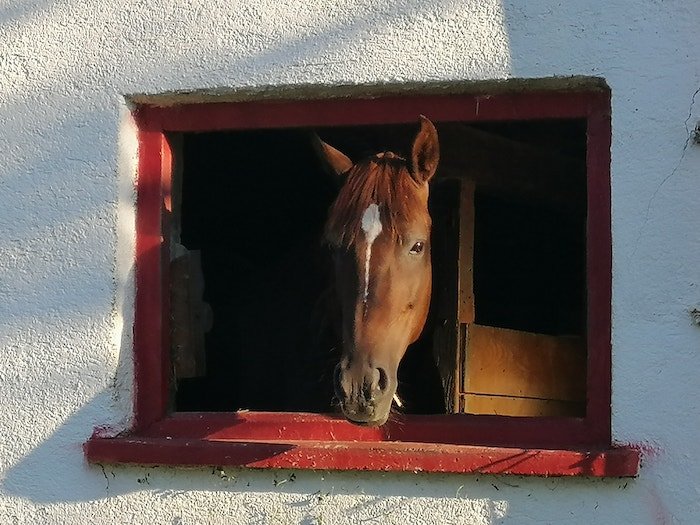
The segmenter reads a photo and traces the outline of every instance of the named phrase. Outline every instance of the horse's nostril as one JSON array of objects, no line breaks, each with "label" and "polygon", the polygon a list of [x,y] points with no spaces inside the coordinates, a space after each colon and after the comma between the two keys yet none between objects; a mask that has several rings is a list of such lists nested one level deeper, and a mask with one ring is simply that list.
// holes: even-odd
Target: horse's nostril
[{"label": "horse's nostril", "polygon": [[383,368],[379,367],[377,369],[379,373],[378,387],[381,393],[387,389],[388,385],[388,377],[386,372]]}]

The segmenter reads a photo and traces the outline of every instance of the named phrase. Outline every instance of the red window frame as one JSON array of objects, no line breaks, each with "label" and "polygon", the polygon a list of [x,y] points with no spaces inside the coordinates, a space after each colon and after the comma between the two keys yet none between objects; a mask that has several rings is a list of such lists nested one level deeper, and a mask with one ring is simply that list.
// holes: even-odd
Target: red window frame
[{"label": "red window frame", "polygon": [[[386,95],[373,98],[335,98],[316,100],[265,100],[219,103],[184,104],[166,107],[144,104],[135,109],[139,145],[136,234],[136,294],[134,337],[135,376],[134,427],[122,437],[103,437],[98,430],[84,446],[88,461],[181,465],[228,465],[256,467],[331,469],[410,470],[557,475],[627,476],[636,475],[640,455],[634,447],[611,445],[611,326],[610,91],[604,88],[584,91],[553,91],[505,93],[491,95],[455,94]],[[481,415],[406,416],[400,424],[390,423],[380,428],[361,428],[332,415],[285,413],[169,413],[168,274],[168,224],[163,210],[171,208],[170,192],[172,156],[166,137],[167,133],[270,128],[363,125],[415,122],[418,113],[425,113],[435,121],[492,121],[584,118],[587,122],[587,207],[588,355],[586,416],[581,418],[513,417]]]}]

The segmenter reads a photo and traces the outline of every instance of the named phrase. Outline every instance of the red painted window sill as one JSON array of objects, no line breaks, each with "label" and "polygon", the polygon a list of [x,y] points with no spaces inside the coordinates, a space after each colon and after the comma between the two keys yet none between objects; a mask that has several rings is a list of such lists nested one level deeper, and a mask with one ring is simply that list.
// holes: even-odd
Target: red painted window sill
[{"label": "red painted window sill", "polygon": [[85,455],[90,463],[121,463],[188,466],[205,465],[268,468],[335,470],[359,470],[499,474],[552,476],[632,477],[638,474],[640,454],[633,446],[616,446],[604,448],[586,447],[575,449],[531,448],[429,443],[391,440],[386,429],[357,427],[335,417],[311,414],[296,414],[280,420],[279,414],[263,413],[237,414],[193,414],[181,413],[162,420],[144,431],[117,437],[102,437],[98,431],[84,444]]}]

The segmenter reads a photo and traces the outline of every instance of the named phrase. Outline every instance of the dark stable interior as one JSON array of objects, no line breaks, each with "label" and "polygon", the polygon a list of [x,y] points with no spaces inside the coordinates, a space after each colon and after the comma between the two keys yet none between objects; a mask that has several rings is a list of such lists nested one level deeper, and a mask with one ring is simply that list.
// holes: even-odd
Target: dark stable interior
[{"label": "dark stable interior", "polygon": [[[206,336],[206,376],[176,380],[175,411],[230,411],[241,410],[333,412],[332,371],[339,358],[331,317],[332,306],[323,299],[333,277],[330,251],[321,241],[327,211],[335,196],[335,183],[325,171],[312,146],[310,129],[273,129],[184,134],[176,157],[182,168],[181,243],[190,250],[201,250],[205,286],[204,299],[213,309],[213,328]],[[582,186],[582,211],[477,186],[475,206],[474,277],[477,323],[549,334],[585,334],[585,178],[571,182]],[[481,131],[574,158],[585,164],[585,122],[573,120],[466,124]],[[399,371],[399,390],[407,413],[445,413],[440,381],[431,353],[431,316],[420,341],[409,349]],[[377,126],[315,129],[322,139],[357,160],[380,151],[392,151],[408,157],[416,125]],[[434,230],[432,243],[453,242]],[[434,273],[448,266],[434,260]],[[442,275],[434,275],[434,284],[450,279]],[[440,168],[433,185],[440,185]],[[451,144],[440,142],[443,152]]]}]

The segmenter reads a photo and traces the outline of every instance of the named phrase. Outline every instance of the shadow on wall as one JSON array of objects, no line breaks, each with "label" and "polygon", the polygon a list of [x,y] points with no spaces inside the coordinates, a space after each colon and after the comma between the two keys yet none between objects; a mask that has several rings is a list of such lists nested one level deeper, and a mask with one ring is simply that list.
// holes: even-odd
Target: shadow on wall
[{"label": "shadow on wall", "polygon": [[[345,83],[415,80],[415,76],[434,80],[439,77],[463,79],[471,75],[477,78],[505,78],[509,72],[507,37],[498,0],[493,0],[486,17],[473,16],[481,13],[478,7],[464,7],[451,0],[440,0],[427,4],[418,0],[402,0],[392,7],[377,3],[372,14],[337,3],[332,13],[319,10],[319,18],[329,17],[329,22],[316,29],[305,26],[291,35],[288,22],[261,16],[259,10],[241,2],[211,16],[218,47],[202,42],[203,51],[184,55],[179,43],[154,7],[144,4],[123,5],[105,2],[93,2],[90,6],[90,22],[101,25],[101,38],[106,54],[97,60],[88,52],[71,55],[70,86],[81,86],[81,103],[103,93],[158,93],[168,89],[192,89],[283,84],[306,84],[334,82]],[[15,24],[8,38],[9,46],[14,39],[30,39],[33,30],[36,42],[47,41],[46,50],[68,46],[68,52],[94,48],[94,37],[88,24],[81,24],[80,3],[73,0],[61,0],[29,6],[25,1],[0,9],[0,13]],[[24,85],[10,97],[43,96],[47,86],[60,88],[65,79],[50,68],[36,67],[30,80],[43,87],[38,91]],[[65,42],[64,34],[41,31],[49,15],[65,16],[68,10],[74,14],[71,41]],[[451,32],[426,36],[434,21],[444,17]],[[38,53],[25,67],[31,67],[56,58]],[[195,28],[183,24],[179,30],[183,35]],[[248,35],[248,43],[241,49],[240,35]],[[434,68],[451,56],[449,67]],[[450,48],[457,40],[462,48],[458,51]],[[367,52],[374,46],[381,52]],[[271,13],[281,17],[287,13]],[[54,89],[59,94],[66,89]],[[183,11],[180,18],[188,19]]]},{"label": "shadow on wall", "polygon": [[[259,524],[276,523],[401,523],[407,516],[422,517],[428,522],[440,515],[449,522],[467,519],[485,525],[532,522],[547,523],[556,508],[565,515],[590,516],[591,511],[601,516],[618,513],[623,509],[628,513],[631,501],[644,497],[648,488],[632,480],[579,478],[553,479],[489,475],[449,475],[418,473],[383,473],[234,469],[211,467],[182,468],[87,464],[82,456],[81,437],[75,430],[84,426],[84,421],[94,419],[110,401],[110,392],[104,391],[67,419],[62,426],[9,470],[3,482],[3,491],[43,507],[55,504],[93,503],[108,500],[113,510],[128,515],[143,505],[154,505],[161,523],[220,523],[224,520]],[[138,499],[121,497],[141,493]],[[64,507],[61,515],[72,512]],[[85,507],[74,512],[84,514]]]},{"label": "shadow on wall", "polygon": [[151,491],[169,493],[191,490],[244,493],[277,493],[302,496],[301,501],[316,499],[320,501],[335,494],[367,496],[368,500],[354,507],[361,510],[372,506],[384,497],[404,496],[483,499],[498,497],[498,491],[508,486],[507,480],[498,476],[471,476],[468,492],[465,476],[415,473],[385,473],[274,470],[249,469],[208,466],[196,467],[184,467],[90,464],[84,458],[82,445],[87,436],[82,436],[80,430],[86,421],[98,419],[100,414],[111,402],[111,392],[104,390],[65,420],[59,428],[7,471],[2,483],[3,492],[40,504],[83,502],[95,501],[140,491]]},{"label": "shadow on wall", "polygon": [[[307,82],[314,79],[319,68],[340,68],[330,76],[347,81],[372,70],[361,67],[344,74],[345,51],[349,44],[364,46],[382,32],[396,37],[423,38],[411,30],[440,10],[456,16],[453,3],[445,0],[427,6],[418,0],[405,0],[398,9],[375,6],[377,17],[345,9],[319,32],[301,32],[299,38],[270,40],[263,48],[238,58],[225,47],[207,50],[208,61],[193,53],[194,66],[179,52],[167,53],[178,43],[166,34],[143,35],[143,24],[124,23],[126,18],[148,19],[136,4],[120,17],[112,16],[119,7],[103,1],[91,6],[91,25],[103,17],[107,22],[102,37],[106,47],[114,44],[116,55],[93,63],[90,53],[77,53],[68,76],[52,77],[52,68],[30,67],[14,87],[12,79],[2,112],[7,115],[26,115],[39,98],[44,112],[33,130],[20,118],[9,118],[3,133],[33,145],[23,158],[12,158],[4,175],[8,188],[16,197],[7,201],[3,211],[7,226],[0,248],[14,244],[30,249],[25,265],[46,264],[45,275],[58,275],[54,287],[41,280],[13,284],[7,301],[0,308],[0,317],[8,316],[17,330],[29,324],[48,326],[48,317],[62,321],[55,330],[67,330],[71,322],[92,322],[107,340],[105,320],[114,315],[112,299],[133,284],[133,275],[120,284],[105,279],[105,269],[115,264],[108,245],[114,240],[114,214],[130,207],[129,195],[114,199],[124,181],[114,181],[114,144],[104,144],[114,139],[113,124],[119,105],[113,93],[133,91],[134,85],[155,91],[164,86],[182,87],[182,71],[197,88],[246,80],[261,83],[273,78],[281,82]],[[86,466],[81,447],[96,426],[124,416],[125,390],[130,388],[131,312],[117,312],[126,323],[122,330],[116,376],[111,386],[86,402],[54,431],[6,472],[2,484],[8,493],[39,503],[90,501],[138,490],[153,489],[154,482],[139,484],[136,467],[119,467],[113,476],[97,466]],[[21,1],[0,9],[0,18],[8,28],[9,46],[22,35],[23,42],[40,42],[30,66],[40,64],[48,50],[67,49],[93,38],[89,24],[81,25],[79,1],[61,0],[57,2]],[[204,471],[157,469],[164,482],[188,491],[197,484],[216,488]],[[62,35],[42,30],[51,23],[46,18],[67,8],[75,9],[75,35],[63,46],[53,40]],[[63,238],[60,253],[46,255],[50,261],[37,261],[40,247],[32,247],[47,238]],[[270,472],[243,472],[252,482],[252,490],[269,491]],[[406,68],[393,59],[378,78],[404,78]],[[164,43],[156,65],[162,73],[153,71],[152,44],[162,38]],[[37,388],[68,388],[51,382],[48,369],[36,383]],[[334,474],[345,480],[373,478],[366,474]],[[202,68],[207,70],[207,86],[197,86]],[[91,235],[65,235],[87,227]],[[317,474],[305,473],[308,484],[319,478]],[[55,399],[75,399],[74,392]],[[403,481],[396,495],[407,493]],[[431,64],[428,51],[419,57]],[[156,22],[144,32],[158,31]],[[77,351],[87,353],[88,341]],[[43,210],[38,219],[33,211],[39,207]],[[377,491],[387,494],[383,481]],[[73,86],[82,88],[74,95]],[[56,174],[71,174],[64,179]]]}]

